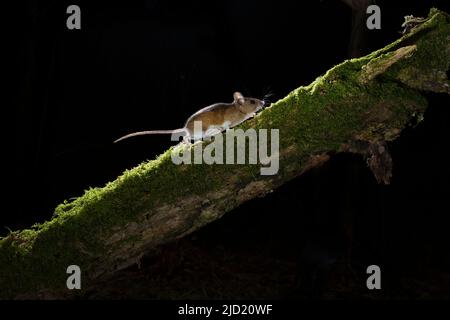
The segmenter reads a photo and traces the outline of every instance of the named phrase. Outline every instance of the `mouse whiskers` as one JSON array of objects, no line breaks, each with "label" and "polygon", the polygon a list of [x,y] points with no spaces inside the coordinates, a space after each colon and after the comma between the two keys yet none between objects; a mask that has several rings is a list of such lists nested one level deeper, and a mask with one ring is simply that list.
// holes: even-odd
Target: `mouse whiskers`
[{"label": "mouse whiskers", "polygon": [[262,100],[263,101],[267,104],[270,104],[271,103],[271,99],[270,98],[274,96],[274,93],[270,91],[271,92],[269,92],[266,94],[264,96]]}]

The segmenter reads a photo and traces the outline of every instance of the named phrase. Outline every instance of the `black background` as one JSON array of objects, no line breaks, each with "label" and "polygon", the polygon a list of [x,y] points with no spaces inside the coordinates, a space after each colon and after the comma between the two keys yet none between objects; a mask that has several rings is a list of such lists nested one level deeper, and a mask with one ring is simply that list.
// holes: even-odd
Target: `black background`
[{"label": "black background", "polygon": [[[126,169],[157,156],[171,145],[169,136],[138,137],[116,145],[111,142],[126,133],[142,130],[180,128],[191,113],[212,103],[232,101],[232,93],[237,90],[248,96],[260,98],[271,91],[275,101],[301,85],[306,85],[335,65],[347,59],[351,27],[351,10],[339,1],[236,0],[224,1],[55,1],[28,1],[20,11],[17,58],[20,81],[15,120],[14,195],[5,200],[13,210],[3,211],[0,220],[0,235],[50,219],[55,206],[65,199],[82,195],[89,186],[100,186],[114,179]],[[361,289],[366,283],[359,283],[368,264],[377,264],[387,271],[385,297],[448,297],[450,285],[450,237],[447,201],[448,197],[449,169],[446,156],[449,136],[449,101],[447,95],[425,94],[430,103],[424,122],[403,132],[401,138],[389,145],[394,161],[394,175],[390,186],[378,185],[362,159],[351,155],[336,155],[328,164],[286,184],[265,198],[249,202],[185,240],[162,249],[161,255],[175,257],[155,271],[152,266],[159,256],[149,257],[147,263],[152,273],[156,272],[168,281],[172,289],[169,293],[145,292],[127,285],[135,276],[141,280],[146,271],[129,270],[121,275],[124,286],[119,292],[126,297],[184,297],[275,298],[304,297],[290,283],[299,283],[309,294],[319,286],[319,296],[357,297],[374,295]],[[367,53],[398,39],[404,15],[426,16],[431,6],[445,10],[444,1],[377,1],[382,11],[382,29],[368,32]],[[208,272],[201,268],[187,272],[185,267],[195,265],[194,259],[211,262],[211,269],[221,265],[220,274],[242,284],[215,290],[209,281],[201,291],[192,284],[180,284],[185,277],[201,278]],[[81,7],[81,30],[67,30],[66,25],[66,7],[74,3]],[[166,268],[167,264],[176,265],[168,277]],[[191,286],[194,294],[179,295]],[[336,277],[354,280],[342,284]],[[119,296],[114,287],[109,296]],[[189,262],[179,262],[179,256],[185,257]],[[235,261],[229,264],[223,262],[234,257]],[[280,280],[287,283],[278,290]],[[285,266],[277,271],[278,261]]]}]

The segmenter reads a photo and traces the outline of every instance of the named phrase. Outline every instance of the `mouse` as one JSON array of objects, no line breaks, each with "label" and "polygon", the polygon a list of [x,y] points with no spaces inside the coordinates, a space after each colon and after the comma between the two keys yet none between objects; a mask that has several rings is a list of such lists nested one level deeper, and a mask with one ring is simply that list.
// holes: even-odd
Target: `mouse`
[{"label": "mouse", "polygon": [[[262,109],[266,105],[265,98],[261,100],[254,98],[245,97],[238,91],[233,94],[234,101],[230,103],[216,103],[201,109],[196,112],[188,118],[183,128],[168,130],[158,130],[134,132],[121,137],[113,142],[116,143],[125,139],[132,137],[144,135],[163,134],[178,134],[183,135],[185,141],[198,140],[215,135],[219,133],[234,127],[248,119],[254,117],[258,111]],[[195,122],[201,122],[201,128],[200,132],[194,131],[194,126]]]}]

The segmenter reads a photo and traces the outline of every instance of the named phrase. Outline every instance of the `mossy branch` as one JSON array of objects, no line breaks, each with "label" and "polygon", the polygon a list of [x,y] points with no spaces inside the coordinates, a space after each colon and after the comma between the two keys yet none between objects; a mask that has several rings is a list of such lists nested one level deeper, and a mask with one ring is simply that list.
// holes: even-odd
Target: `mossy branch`
[{"label": "mossy branch", "polygon": [[[427,19],[398,40],[382,49],[361,58],[346,61],[335,67],[306,87],[300,87],[262,112],[258,116],[240,125],[244,129],[280,129],[280,168],[277,175],[269,176],[260,175],[258,165],[174,165],[170,156],[172,148],[157,158],[128,171],[104,187],[91,189],[74,201],[59,205],[52,220],[25,230],[13,232],[0,240],[0,298],[57,298],[79,295],[116,271],[139,262],[141,257],[152,248],[184,236],[219,218],[227,212],[250,199],[263,196],[287,181],[326,161],[331,154],[339,152],[355,152],[363,155],[379,181],[389,183],[391,160],[384,143],[394,140],[412,121],[419,121],[427,106],[421,91],[450,93],[448,80],[446,74],[450,63],[449,36],[450,32],[449,15],[432,8]],[[82,271],[82,291],[66,289],[66,267],[73,264],[80,266]]]}]

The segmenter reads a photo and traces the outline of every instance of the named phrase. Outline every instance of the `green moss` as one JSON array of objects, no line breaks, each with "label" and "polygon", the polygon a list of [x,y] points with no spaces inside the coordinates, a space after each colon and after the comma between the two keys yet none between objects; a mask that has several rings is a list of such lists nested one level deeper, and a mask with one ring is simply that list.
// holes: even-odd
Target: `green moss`
[{"label": "green moss", "polygon": [[[434,9],[430,13],[430,19],[400,39],[380,50],[361,58],[348,60],[336,66],[307,86],[296,89],[254,118],[242,124],[241,129],[280,129],[280,149],[293,148],[296,155],[282,158],[278,180],[293,178],[294,172],[301,170],[310,155],[339,150],[342,144],[354,139],[362,139],[370,142],[394,139],[405,126],[417,115],[423,114],[427,104],[425,100],[416,89],[435,89],[423,84],[443,76],[450,65],[446,39],[449,32],[448,16]],[[202,195],[219,190],[235,176],[239,176],[239,185],[245,186],[252,181],[269,178],[260,176],[259,165],[174,165],[171,160],[172,147],[157,158],[126,171],[114,181],[101,188],[92,188],[85,191],[84,195],[71,202],[66,201],[57,207],[52,220],[34,226],[29,229],[11,233],[0,241],[0,298],[13,297],[21,293],[50,289],[55,292],[65,290],[66,266],[73,264],[79,265],[85,274],[89,273],[95,261],[114,249],[104,241],[114,235],[114,231],[128,223],[140,221],[144,212],[148,215],[154,214],[152,209],[164,204],[170,204],[187,196]],[[360,82],[361,68],[371,61],[376,64],[390,58],[395,50],[413,41],[418,48],[410,58],[398,61],[381,74],[379,81]],[[194,224],[199,227],[216,218],[211,213],[205,210]],[[119,247],[141,240],[136,234],[114,245]],[[232,209],[237,203],[235,199],[229,199],[224,210]],[[89,286],[89,276],[84,283]],[[285,172],[287,166],[293,171]]]}]

